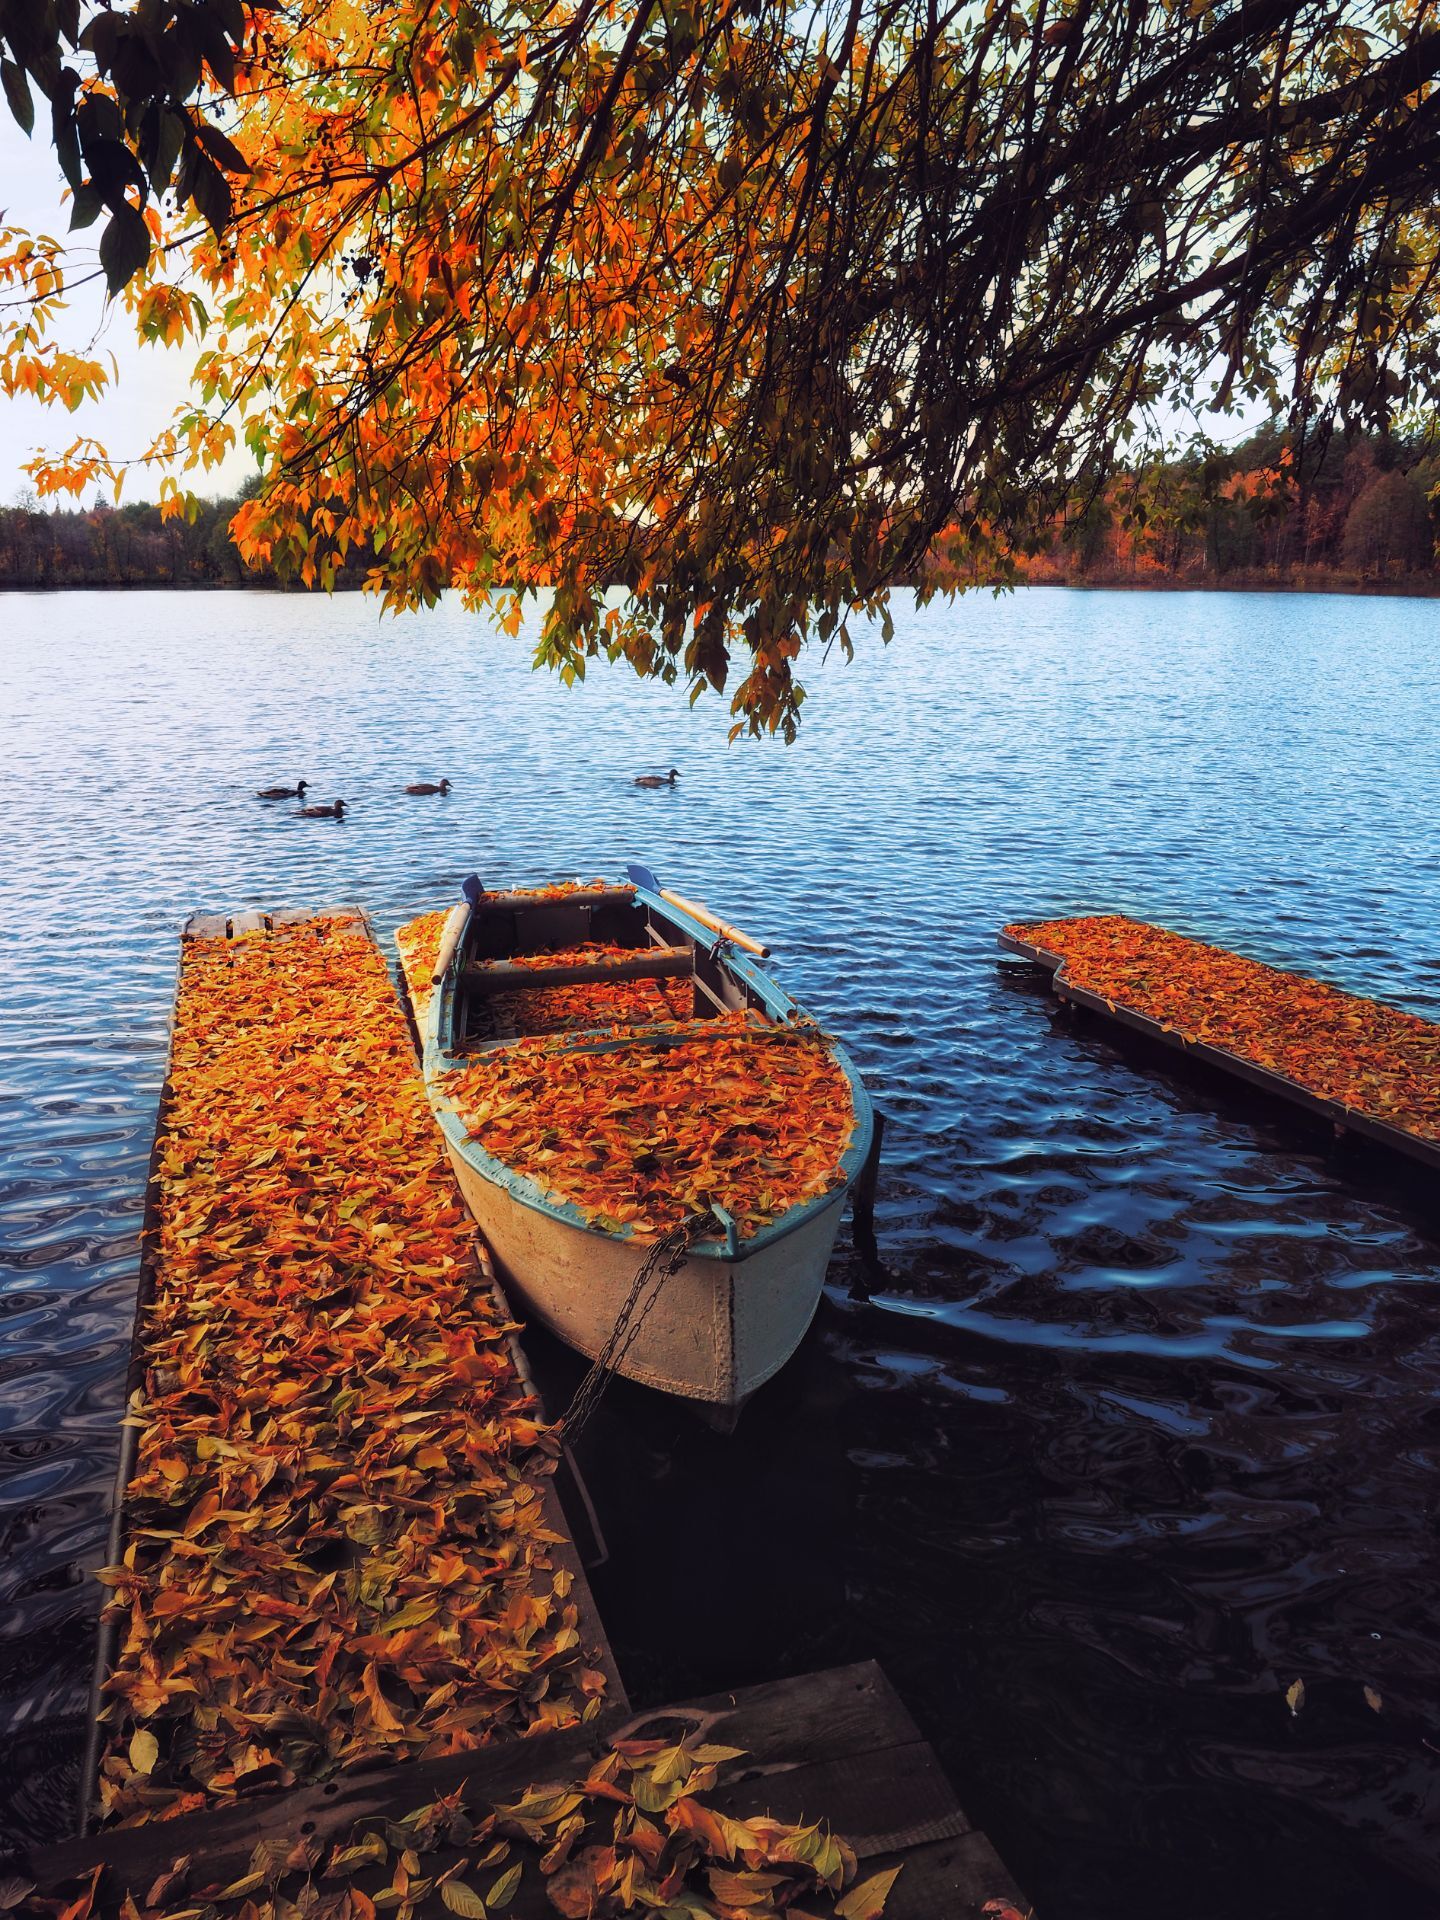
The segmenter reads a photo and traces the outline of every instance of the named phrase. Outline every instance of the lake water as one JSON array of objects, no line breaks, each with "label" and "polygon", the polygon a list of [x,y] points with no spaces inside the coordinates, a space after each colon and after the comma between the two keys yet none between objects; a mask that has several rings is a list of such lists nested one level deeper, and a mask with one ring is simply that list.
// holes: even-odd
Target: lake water
[{"label": "lake water", "polygon": [[[1049,1920],[1433,1915],[1440,1911],[1440,1269],[1433,1198],[1418,1179],[1056,1010],[1039,979],[994,949],[999,924],[1026,915],[1122,910],[1440,1017],[1440,602],[1329,598],[1033,592],[900,613],[895,644],[816,671],[799,744],[726,743],[723,709],[604,670],[572,692],[528,670],[528,651],[453,608],[393,623],[365,603],[238,595],[0,595],[0,976],[0,1725],[0,1833],[59,1833],[76,1780],[135,1284],[136,1240],[181,919],[192,909],[359,901],[382,928],[447,899],[472,867],[493,884],[619,871],[631,857],[773,943],[781,981],[846,1039],[890,1123],[877,1223],[889,1274],[867,1301],[843,1249],[811,1338],[726,1442],[635,1391],[618,1391],[587,1438],[587,1463],[612,1556],[596,1587],[635,1697],[651,1701],[851,1658],[878,1657],[949,1766],[963,1802]],[[250,792],[298,776],[352,806],[344,823],[302,821]],[[449,775],[448,801],[405,799],[405,781]],[[675,764],[674,791],[640,792],[631,776]],[[577,1369],[540,1343],[546,1373],[562,1395]]]}]

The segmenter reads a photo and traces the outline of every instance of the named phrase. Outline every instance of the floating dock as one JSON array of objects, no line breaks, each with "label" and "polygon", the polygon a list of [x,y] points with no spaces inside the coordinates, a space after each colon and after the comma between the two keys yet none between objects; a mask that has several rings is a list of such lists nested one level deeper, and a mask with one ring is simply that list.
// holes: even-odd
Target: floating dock
[{"label": "floating dock", "polygon": [[1440,1168],[1440,1026],[1409,1013],[1124,916],[1089,916],[1053,921],[1010,924],[999,935],[999,946],[1048,970],[1058,999],[1086,1008],[1325,1120],[1430,1167]]},{"label": "floating dock", "polygon": [[636,1714],[627,1699],[554,1488],[555,1447],[506,1307],[443,1158],[394,985],[362,913],[346,908],[194,918],[183,934],[174,1028],[147,1198],[141,1289],[97,1687],[99,1711],[77,1840],[34,1852],[26,1867],[41,1900],[62,1899],[70,1920],[208,1915],[221,1920],[358,1920],[616,1913],[766,1914],[776,1887],[808,1913],[854,1920],[1014,1920],[1028,1911],[987,1841],[962,1814],[935,1757],[876,1667],[866,1665]]}]

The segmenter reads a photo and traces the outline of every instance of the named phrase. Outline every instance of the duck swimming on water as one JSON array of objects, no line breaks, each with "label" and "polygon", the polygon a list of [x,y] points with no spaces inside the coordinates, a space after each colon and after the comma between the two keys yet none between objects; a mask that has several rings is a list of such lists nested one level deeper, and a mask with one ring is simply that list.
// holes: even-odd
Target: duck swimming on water
[{"label": "duck swimming on water", "polygon": [[404,790],[407,795],[447,795],[451,789],[451,784],[447,778],[443,778],[439,783],[427,782],[417,782],[406,786]]},{"label": "duck swimming on water", "polygon": [[333,818],[338,820],[344,817],[346,804],[341,798],[330,804],[309,806],[298,810],[295,817],[306,818]]},{"label": "duck swimming on water", "polygon": [[303,798],[309,784],[302,778],[295,787],[289,787],[276,785],[256,791],[256,797],[267,799],[275,799],[292,797]]},{"label": "duck swimming on water", "polygon": [[679,777],[678,770],[672,767],[666,777],[650,775],[636,777],[633,782],[637,787],[649,789],[658,789],[667,786],[673,787]]}]

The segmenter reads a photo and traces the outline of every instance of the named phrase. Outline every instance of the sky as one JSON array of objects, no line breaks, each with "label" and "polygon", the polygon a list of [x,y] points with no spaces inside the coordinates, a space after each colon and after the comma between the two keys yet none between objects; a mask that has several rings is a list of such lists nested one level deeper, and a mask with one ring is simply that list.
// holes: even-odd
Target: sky
[{"label": "sky", "polygon": [[[83,434],[99,440],[113,457],[138,455],[185,397],[188,370],[196,352],[195,344],[174,348],[139,343],[123,310],[107,314],[102,284],[76,289],[65,322],[62,343],[74,349],[114,354],[120,377],[105,397],[70,414],[62,408],[43,408],[30,398],[0,399],[0,505],[9,505],[32,485],[21,465],[41,447],[54,452]],[[0,210],[16,225],[62,237],[69,225],[68,211],[62,203],[64,184],[54,154],[39,127],[30,141],[0,107]],[[254,468],[243,448],[212,473],[192,477],[189,483],[201,494],[231,493]],[[138,474],[127,480],[123,501],[154,499],[158,493],[158,476]],[[77,237],[76,260],[93,265],[99,224]]]}]

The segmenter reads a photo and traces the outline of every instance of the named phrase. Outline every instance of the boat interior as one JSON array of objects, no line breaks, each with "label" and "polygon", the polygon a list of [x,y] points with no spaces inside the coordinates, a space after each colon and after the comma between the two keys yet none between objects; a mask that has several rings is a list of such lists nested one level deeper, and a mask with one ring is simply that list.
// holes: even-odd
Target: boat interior
[{"label": "boat interior", "polygon": [[461,958],[452,1051],[478,1052],[525,1036],[708,1019],[741,1011],[762,1025],[774,1019],[763,994],[729,967],[717,944],[698,941],[663,911],[627,887],[599,887],[560,894],[488,893],[471,913]]}]

